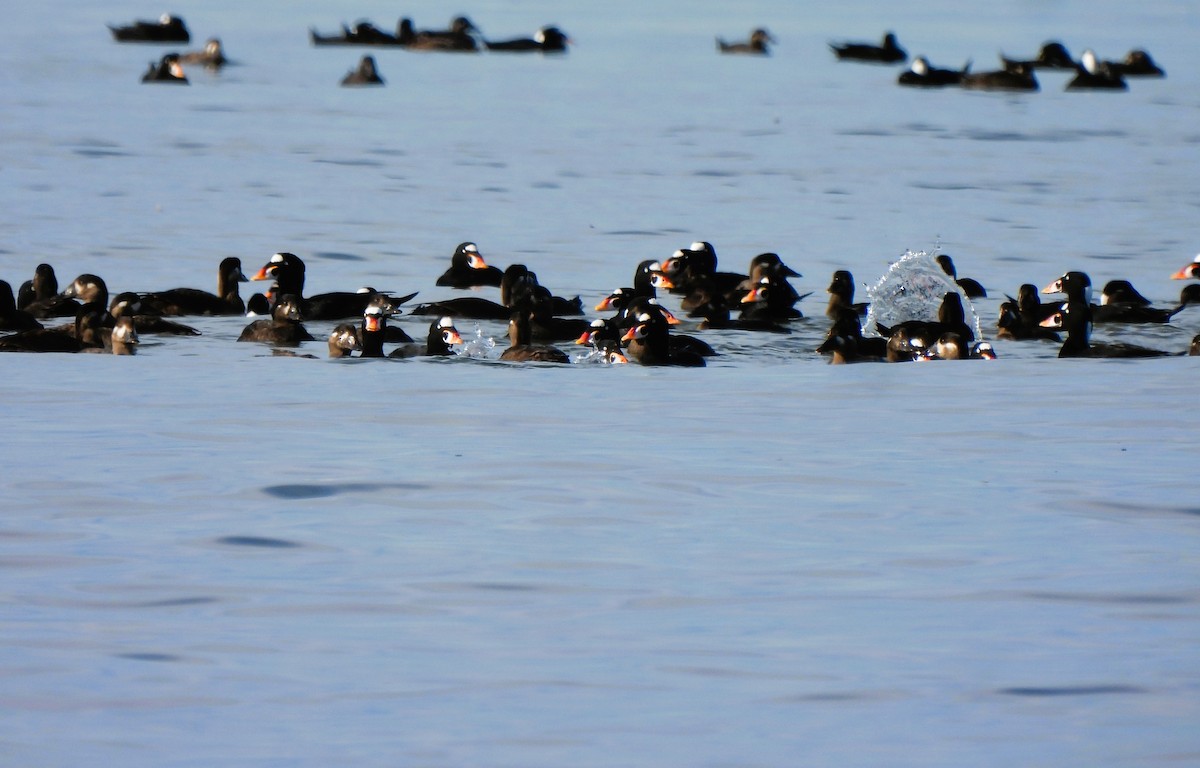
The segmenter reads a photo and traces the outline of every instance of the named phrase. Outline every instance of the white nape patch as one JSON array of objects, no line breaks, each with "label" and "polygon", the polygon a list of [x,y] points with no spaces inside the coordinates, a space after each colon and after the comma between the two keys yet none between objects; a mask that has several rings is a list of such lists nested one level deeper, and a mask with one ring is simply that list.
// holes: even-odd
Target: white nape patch
[{"label": "white nape patch", "polygon": [[[684,257],[684,252],[682,249],[678,249],[672,254],[672,259],[676,259]],[[1200,258],[1200,256],[1197,257]]]},{"label": "white nape patch", "polygon": [[358,294],[371,294],[375,292],[373,288],[369,287],[361,287],[355,291]]},{"label": "white nape patch", "polygon": [[452,318],[449,316],[444,316],[439,319],[437,327],[443,329],[452,328],[454,327]]},{"label": "white nape patch", "polygon": [[648,322],[652,319],[650,313],[640,313],[635,319],[640,323]]},{"label": "white nape patch", "polygon": [[928,75],[929,71],[929,64],[926,58],[922,56],[920,56],[913,60],[911,67],[911,71],[916,74],[923,77]]},{"label": "white nape patch", "polygon": [[662,271],[662,266],[660,262],[652,262],[648,267],[648,271]]},{"label": "white nape patch", "polygon": [[165,25],[169,25],[171,21],[171,16],[165,13],[160,16],[160,24]]},{"label": "white nape patch", "polygon": [[690,250],[695,251],[699,251],[706,250],[706,243],[699,241],[695,241],[690,245]]},{"label": "white nape patch", "polygon": [[1086,49],[1081,56],[1081,63],[1083,67],[1088,73],[1093,75],[1097,74],[1098,68],[1098,64],[1096,56],[1092,49]]},{"label": "white nape patch", "polygon": [[282,263],[286,260],[282,253],[276,253],[272,255],[269,263],[276,264]]},{"label": "white nape patch", "polygon": [[469,243],[464,246],[464,251],[470,253],[478,253],[478,249],[475,243]]},{"label": "white nape patch", "polygon": [[595,328],[603,328],[605,325],[605,321],[602,319],[597,319],[590,322],[590,327]]},{"label": "white nape patch", "polygon": [[545,33],[543,29],[539,29],[534,36],[535,41],[540,44],[544,44],[546,39]]}]

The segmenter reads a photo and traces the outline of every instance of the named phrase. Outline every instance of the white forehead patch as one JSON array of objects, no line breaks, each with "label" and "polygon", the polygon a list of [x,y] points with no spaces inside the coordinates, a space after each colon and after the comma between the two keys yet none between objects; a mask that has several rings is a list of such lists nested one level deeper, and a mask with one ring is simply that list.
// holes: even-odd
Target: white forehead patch
[{"label": "white forehead patch", "polygon": [[442,316],[438,322],[438,328],[446,329],[449,328],[453,328],[453,322],[451,316]]}]

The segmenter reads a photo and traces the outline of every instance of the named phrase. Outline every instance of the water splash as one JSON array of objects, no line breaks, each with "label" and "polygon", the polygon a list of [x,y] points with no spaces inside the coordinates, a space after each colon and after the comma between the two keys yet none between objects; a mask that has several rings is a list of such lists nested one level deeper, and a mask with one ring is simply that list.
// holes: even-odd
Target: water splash
[{"label": "water splash", "polygon": [[476,322],[472,334],[461,334],[463,338],[463,343],[458,349],[457,353],[461,356],[480,359],[490,359],[497,356],[493,353],[497,342],[492,338],[484,334],[480,325]]},{"label": "water splash", "polygon": [[978,314],[973,305],[955,282],[936,261],[936,253],[906,251],[899,260],[893,262],[875,284],[865,288],[871,303],[863,325],[863,335],[879,336],[876,325],[892,326],[908,320],[936,321],[942,300],[946,292],[955,292],[960,295],[967,321],[974,329],[977,338],[982,338]]}]

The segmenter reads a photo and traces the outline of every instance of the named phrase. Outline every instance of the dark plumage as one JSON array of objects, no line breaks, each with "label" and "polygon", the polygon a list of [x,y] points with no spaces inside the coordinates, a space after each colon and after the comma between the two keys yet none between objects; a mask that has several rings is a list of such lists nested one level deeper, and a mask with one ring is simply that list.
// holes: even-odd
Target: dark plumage
[{"label": "dark plumage", "polygon": [[149,311],[163,315],[211,315],[216,316],[245,314],[246,306],[240,296],[239,283],[247,282],[239,257],[227,257],[221,261],[218,267],[216,294],[194,288],[182,287],[163,291],[142,293],[140,297],[143,306]]},{"label": "dark plumage", "polygon": [[877,45],[866,43],[830,43],[830,48],[839,60],[848,60],[889,64],[903,62],[907,57],[906,51],[898,45],[895,33],[887,32],[884,36],[881,44]]},{"label": "dark plumage", "polygon": [[244,328],[237,341],[263,342],[281,346],[298,346],[301,342],[314,340],[313,336],[305,329],[301,322],[301,305],[299,297],[291,294],[283,294],[277,301],[272,311],[272,318],[255,320]]},{"label": "dark plumage", "polygon": [[1113,71],[1106,65],[1098,61],[1093,51],[1089,49],[1083,52],[1075,77],[1066,84],[1066,90],[1128,90],[1128,86],[1121,75]]},{"label": "dark plumage", "polygon": [[538,30],[532,38],[517,38],[500,41],[485,41],[485,46],[489,51],[502,52],[529,52],[552,53],[566,53],[571,40],[562,30],[554,26],[546,26]]},{"label": "dark plumage", "polygon": [[210,69],[219,69],[229,63],[224,54],[220,39],[214,37],[207,40],[203,50],[186,52],[180,55],[180,62],[202,66]]},{"label": "dark plumage", "polygon": [[161,83],[183,85],[190,84],[180,63],[179,54],[170,53],[163,56],[158,63],[151,62],[147,70],[140,79],[142,83]]},{"label": "dark plumage", "polygon": [[510,316],[509,329],[510,346],[501,353],[500,360],[538,362],[569,363],[570,359],[565,353],[553,346],[531,344],[532,334],[530,322],[530,313],[528,309],[518,309]]},{"label": "dark plumage", "polygon": [[765,28],[758,28],[753,31],[747,41],[730,43],[718,37],[716,41],[719,52],[727,54],[733,54],[770,55],[768,44],[777,42]]},{"label": "dark plumage", "polygon": [[1128,77],[1165,77],[1165,72],[1151,57],[1149,53],[1141,49],[1130,50],[1125,59],[1119,62],[1108,61],[1104,63],[1110,71],[1118,75]]},{"label": "dark plumage", "polygon": [[364,55],[356,68],[345,75],[341,81],[341,86],[361,86],[384,85],[384,80],[378,73],[374,56]]},{"label": "dark plumage", "polygon": [[480,253],[476,244],[468,241],[459,244],[452,255],[450,267],[437,279],[436,285],[457,288],[467,288],[477,286],[500,286],[504,274],[499,268],[488,265]]},{"label": "dark plumage", "polygon": [[1075,69],[1077,65],[1064,45],[1058,41],[1048,41],[1041,47],[1037,56],[1031,59],[1012,59],[1001,56],[1002,62],[1006,69],[1011,65],[1018,65],[1031,70],[1040,68],[1051,69]]},{"label": "dark plumage", "polygon": [[970,62],[960,70],[954,70],[932,67],[924,56],[918,56],[913,61],[909,69],[899,75],[897,80],[898,84],[905,86],[924,87],[942,87],[960,84],[963,78],[969,71]]},{"label": "dark plumage", "polygon": [[108,25],[115,40],[119,42],[148,42],[152,43],[175,42],[186,43],[190,41],[190,35],[182,18],[171,15],[165,14],[157,21],[149,21],[139,20],[127,25],[120,26]]},{"label": "dark plumage", "polygon": [[1004,69],[978,73],[968,73],[963,75],[960,84],[964,89],[973,90],[1004,91],[1038,91],[1040,87],[1032,67],[1027,64],[1018,62],[1008,62]]}]

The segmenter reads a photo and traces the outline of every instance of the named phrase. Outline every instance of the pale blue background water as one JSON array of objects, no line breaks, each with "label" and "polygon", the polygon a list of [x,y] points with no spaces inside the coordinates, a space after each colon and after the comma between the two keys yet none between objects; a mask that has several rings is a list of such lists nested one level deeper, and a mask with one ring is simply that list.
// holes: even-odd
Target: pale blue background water
[{"label": "pale blue background water", "polygon": [[[63,278],[96,271],[116,290],[210,285],[219,258],[237,254],[253,269],[278,249],[308,260],[310,293],[370,284],[429,297],[455,243],[471,238],[494,263],[527,262],[554,291],[594,301],[631,278],[635,263],[707,238],[730,269],[769,249],[801,271],[807,316],[787,338],[711,333],[723,356],[705,370],[516,367],[472,361],[349,362],[273,358],[260,346],[233,343],[245,319],[196,319],[202,338],[149,340],[138,357],[6,355],[0,358],[5,512],[0,527],[0,758],[7,765],[943,765],[1178,765],[1200,761],[1200,558],[1197,554],[1195,360],[1057,361],[1053,345],[1001,343],[996,364],[828,367],[812,349],[825,331],[823,288],[838,267],[869,283],[906,249],[943,248],[992,292],[978,307],[989,334],[1001,294],[1082,267],[1098,282],[1124,276],[1163,306],[1181,287],[1166,277],[1195,255],[1200,142],[1195,9],[1179,3],[860,4],[831,8],[765,2],[579,6],[487,1],[471,7],[303,2],[272,9],[222,2],[180,8],[198,45],[215,33],[240,65],[181,89],[142,86],[137,78],[163,48],[113,44],[103,24],[155,16],[164,9],[66,1],[11,9],[0,37],[0,276],[16,285],[49,260]],[[1049,37],[1112,59],[1145,45],[1169,73],[1119,94],[1065,94],[1065,74],[1045,73],[1042,93],[1026,96],[898,89],[894,69],[834,63],[826,40],[875,38],[886,28],[939,65],[994,66],[996,52],[1030,56]],[[515,36],[554,21],[578,42],[565,59],[374,52],[388,86],[361,92],[335,86],[361,52],[308,47],[305,31],[366,17],[389,28],[402,12],[429,28],[464,10],[491,37]],[[1100,332],[1180,351],[1200,328],[1200,310],[1187,308],[1168,327]],[[767,61],[717,57],[712,37],[741,37],[761,23],[780,39]]]}]

